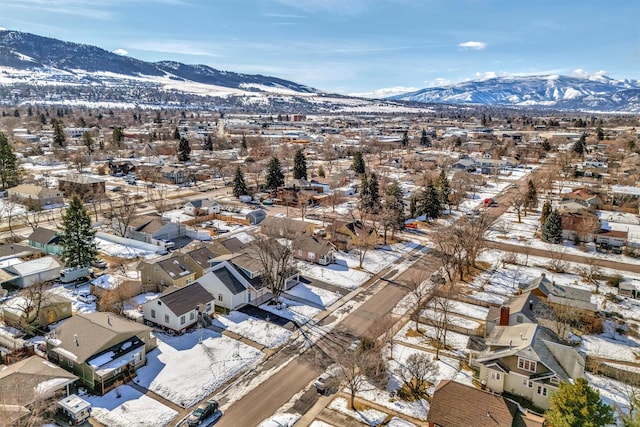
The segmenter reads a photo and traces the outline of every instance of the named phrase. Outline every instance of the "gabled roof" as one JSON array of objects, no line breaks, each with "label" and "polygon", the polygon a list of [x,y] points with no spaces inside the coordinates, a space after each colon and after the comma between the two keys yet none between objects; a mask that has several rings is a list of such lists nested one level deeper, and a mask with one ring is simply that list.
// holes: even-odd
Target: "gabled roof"
[{"label": "gabled roof", "polygon": [[54,329],[50,343],[55,347],[52,351],[56,352],[78,363],[83,363],[93,356],[107,349],[140,333],[151,331],[151,327],[108,313],[100,312],[76,314]]},{"label": "gabled roof", "polygon": [[215,258],[216,256],[207,246],[203,246],[203,247],[195,249],[185,253],[185,255],[192,259],[199,266],[204,269],[210,268],[210,260]]},{"label": "gabled roof", "polygon": [[173,279],[179,279],[188,275],[195,274],[191,269],[186,259],[185,255],[175,252],[169,256],[171,257],[157,262],[156,264],[166,272]]},{"label": "gabled roof", "polygon": [[7,267],[7,270],[12,273],[15,273],[21,276],[26,276],[40,272],[42,272],[57,268],[62,268],[63,266],[57,259],[51,256],[47,256],[36,259],[24,262]]},{"label": "gabled roof", "polygon": [[296,240],[295,245],[295,249],[300,249],[307,252],[312,252],[321,256],[323,256],[335,249],[332,243],[325,239],[319,238],[315,236],[307,236]]},{"label": "gabled roof", "polygon": [[56,231],[52,230],[42,227],[37,227],[28,238],[28,240],[44,245],[51,244],[57,244],[59,239]]},{"label": "gabled roof", "polygon": [[44,192],[45,192],[49,189],[47,188],[32,184],[22,184],[8,189],[9,192],[13,192],[35,196],[40,196]]},{"label": "gabled roof", "polygon": [[[162,294],[158,299],[168,307],[176,316],[180,316],[196,308],[200,305],[206,304],[212,301],[214,298],[209,292],[198,283],[195,282],[191,284]],[[156,300],[152,300],[148,304],[153,304]]]},{"label": "gabled roof", "polygon": [[232,294],[236,295],[246,290],[246,288],[239,279],[235,276],[231,270],[232,267],[226,263],[223,263],[220,267],[212,271],[212,274],[219,279],[221,283],[223,283]]},{"label": "gabled roof", "polygon": [[30,390],[47,395],[51,395],[56,391],[76,381],[79,377],[36,355],[35,355],[7,366],[0,366],[0,395],[4,404],[8,404],[27,405],[33,401],[34,393],[17,393],[16,390]]},{"label": "gabled roof", "polygon": [[463,426],[486,427],[511,427],[514,422],[514,418],[517,412],[517,406],[500,396],[466,385],[450,380],[441,380],[436,389],[433,396],[427,418],[427,423],[433,423],[441,427],[458,427]]}]

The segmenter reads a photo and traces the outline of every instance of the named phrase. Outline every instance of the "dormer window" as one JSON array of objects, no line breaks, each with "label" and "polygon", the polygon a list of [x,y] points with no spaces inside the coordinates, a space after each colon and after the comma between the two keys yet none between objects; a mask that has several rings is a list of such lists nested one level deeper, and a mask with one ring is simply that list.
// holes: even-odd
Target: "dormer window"
[{"label": "dormer window", "polygon": [[519,357],[518,360],[518,368],[527,371],[531,372],[535,372],[537,367],[537,362],[529,360],[529,359]]}]

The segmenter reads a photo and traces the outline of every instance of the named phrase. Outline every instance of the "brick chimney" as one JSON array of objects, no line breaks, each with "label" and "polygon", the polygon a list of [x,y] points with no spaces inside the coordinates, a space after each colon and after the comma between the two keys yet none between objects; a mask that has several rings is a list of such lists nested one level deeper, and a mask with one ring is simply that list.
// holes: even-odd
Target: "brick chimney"
[{"label": "brick chimney", "polygon": [[501,306],[500,309],[500,313],[499,326],[509,326],[510,308],[507,306]]}]

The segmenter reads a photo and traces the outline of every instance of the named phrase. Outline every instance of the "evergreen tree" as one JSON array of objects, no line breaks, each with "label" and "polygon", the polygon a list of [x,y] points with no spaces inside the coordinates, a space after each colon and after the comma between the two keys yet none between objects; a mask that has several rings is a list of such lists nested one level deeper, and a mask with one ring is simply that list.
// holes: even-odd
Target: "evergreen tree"
[{"label": "evergreen tree", "polygon": [[121,127],[115,127],[112,133],[112,139],[113,143],[116,147],[121,148],[124,141],[124,135],[123,131]]},{"label": "evergreen tree", "polygon": [[318,170],[318,176],[322,178],[324,178],[326,177],[326,173],[324,167],[321,165],[319,165]]},{"label": "evergreen tree", "polygon": [[214,148],[213,145],[213,140],[210,134],[209,134],[205,140],[204,145],[203,143],[203,148],[208,151],[212,152]]},{"label": "evergreen tree", "polygon": [[233,195],[238,198],[243,195],[249,194],[248,188],[245,182],[244,176],[239,164],[237,166],[235,174],[233,181]]},{"label": "evergreen tree", "polygon": [[604,140],[604,132],[601,126],[598,126],[596,129],[596,135],[598,140],[600,141]]},{"label": "evergreen tree", "polygon": [[540,222],[542,227],[543,226],[546,220],[552,211],[552,205],[550,200],[546,200],[542,208]]},{"label": "evergreen tree", "polygon": [[53,140],[54,144],[60,147],[64,147],[66,142],[66,138],[61,121],[56,120],[54,124],[54,136]]},{"label": "evergreen tree", "polygon": [[383,206],[384,215],[383,215],[386,225],[394,231],[399,231],[403,229],[405,217],[405,210],[404,195],[401,187],[397,180],[395,180],[386,187]]},{"label": "evergreen tree", "polygon": [[545,221],[542,227],[541,234],[542,240],[546,242],[557,244],[562,242],[562,221],[561,216],[557,209],[554,209],[548,216]]},{"label": "evergreen tree", "polygon": [[402,147],[406,147],[410,144],[409,143],[408,131],[404,131],[401,143]]},{"label": "evergreen tree", "polygon": [[189,142],[186,138],[180,138],[178,145],[177,156],[178,161],[184,162],[188,162],[190,160],[190,156],[191,150]]},{"label": "evergreen tree", "polygon": [[15,186],[18,182],[20,177],[20,172],[16,155],[15,154],[13,148],[4,134],[5,133],[0,132],[0,183],[2,188],[4,189]]},{"label": "evergreen tree", "polygon": [[435,185],[440,201],[441,207],[449,206],[449,196],[451,193],[451,189],[450,184],[444,169],[442,169],[439,175]]},{"label": "evergreen tree", "polygon": [[248,145],[246,136],[243,132],[241,142],[241,150],[242,154],[246,154],[248,151]]},{"label": "evergreen tree", "polygon": [[371,172],[369,177],[368,184],[368,191],[369,195],[370,203],[368,207],[370,213],[379,213],[381,205],[380,198],[379,183],[377,177],[375,173]]},{"label": "evergreen tree", "polygon": [[577,378],[573,384],[566,382],[560,383],[558,391],[550,396],[551,407],[546,413],[547,420],[555,427],[603,427],[615,423],[614,411],[610,406],[603,403],[598,391],[591,388],[584,378]]},{"label": "evergreen tree", "polygon": [[421,133],[420,144],[422,146],[426,147],[430,147],[431,145],[431,141],[425,129],[423,129]]},{"label": "evergreen tree", "polygon": [[418,216],[425,215],[426,218],[432,220],[437,219],[440,215],[442,211],[442,207],[440,202],[440,198],[434,184],[433,183],[429,183],[426,188],[421,191],[416,201],[416,213]]},{"label": "evergreen tree", "polygon": [[68,207],[62,216],[62,226],[59,234],[62,251],[61,257],[67,267],[88,267],[96,260],[97,254],[96,244],[94,239],[95,231],[91,225],[91,219],[81,199],[75,194],[71,200]]},{"label": "evergreen tree", "polygon": [[527,192],[525,196],[525,207],[528,209],[536,209],[538,205],[538,197],[537,190],[533,182],[530,178],[528,181],[528,188]]},{"label": "evergreen tree", "polygon": [[266,188],[270,190],[275,192],[279,187],[283,186],[285,182],[284,175],[282,169],[281,164],[278,158],[274,156],[270,160],[267,167],[266,184]]},{"label": "evergreen tree", "polygon": [[365,172],[365,166],[364,159],[362,153],[363,152],[357,151],[353,154],[353,158],[351,168],[353,170],[357,173],[360,174],[364,174]]},{"label": "evergreen tree", "polygon": [[303,149],[298,149],[294,156],[293,179],[307,179],[307,169],[306,158],[302,150]]},{"label": "evergreen tree", "polygon": [[551,144],[547,141],[549,140],[545,139],[542,144],[542,148],[547,152],[551,150]]},{"label": "evergreen tree", "polygon": [[174,130],[173,139],[178,140],[182,139],[181,138],[180,133],[178,128],[177,126]]},{"label": "evergreen tree", "polygon": [[94,151],[94,142],[93,138],[89,132],[84,132],[83,137],[83,142],[89,154],[92,154]]},{"label": "evergreen tree", "polygon": [[580,138],[573,146],[572,150],[581,156],[585,153],[586,149],[586,137],[585,133],[583,133]]},{"label": "evergreen tree", "polygon": [[359,190],[359,207],[362,212],[367,212],[370,205],[369,182],[369,177],[367,173],[362,174],[361,179]]}]

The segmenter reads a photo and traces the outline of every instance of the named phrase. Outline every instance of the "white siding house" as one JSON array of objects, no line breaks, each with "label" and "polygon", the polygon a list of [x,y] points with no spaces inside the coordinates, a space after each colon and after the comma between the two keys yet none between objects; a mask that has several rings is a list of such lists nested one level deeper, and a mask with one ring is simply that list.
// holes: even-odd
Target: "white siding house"
[{"label": "white siding house", "polygon": [[198,322],[201,316],[208,317],[214,312],[214,298],[211,293],[197,283],[193,283],[184,287],[175,289],[169,288],[167,291],[157,298],[150,300],[143,304],[143,316],[146,321],[157,325],[163,328],[172,330],[181,333]]},{"label": "white siding house", "polygon": [[196,281],[210,293],[214,296],[216,305],[231,310],[241,307],[249,302],[249,291],[244,279],[235,269],[232,265],[226,261],[217,265],[210,271]]}]

